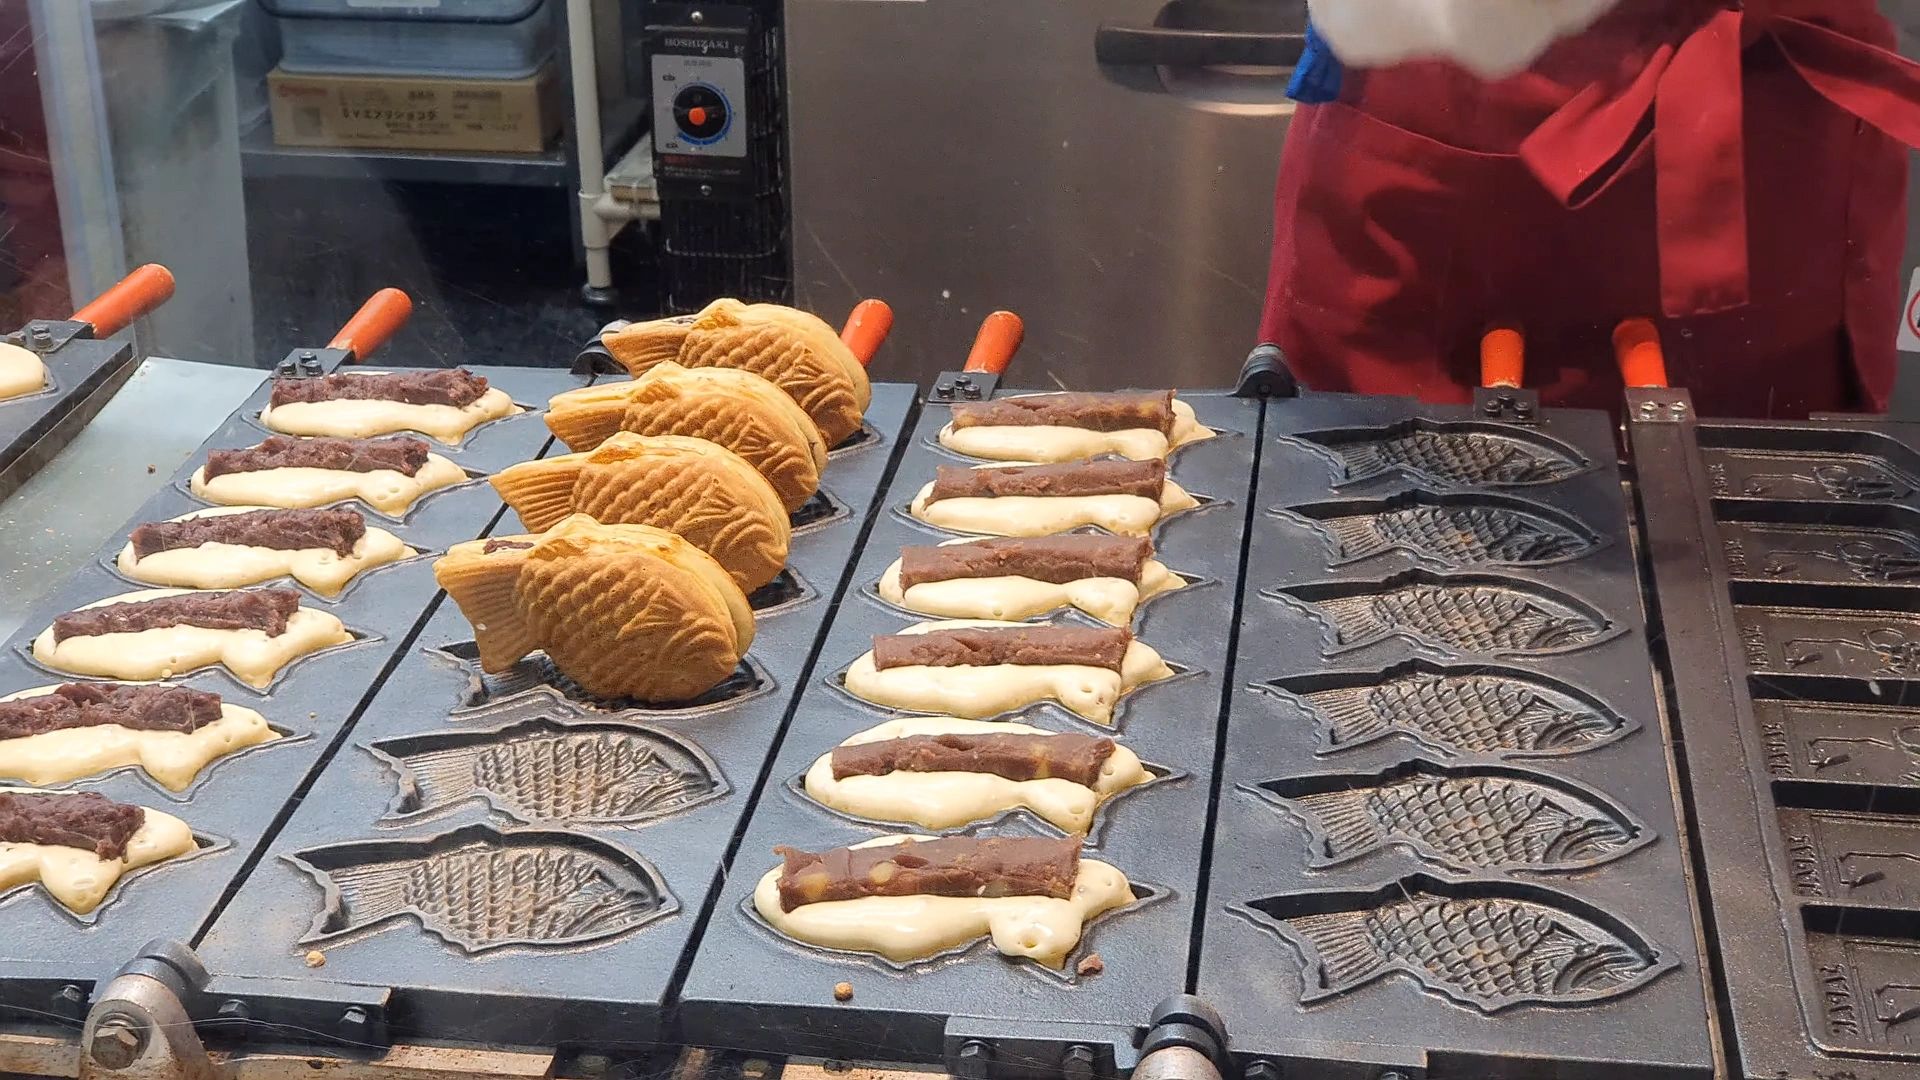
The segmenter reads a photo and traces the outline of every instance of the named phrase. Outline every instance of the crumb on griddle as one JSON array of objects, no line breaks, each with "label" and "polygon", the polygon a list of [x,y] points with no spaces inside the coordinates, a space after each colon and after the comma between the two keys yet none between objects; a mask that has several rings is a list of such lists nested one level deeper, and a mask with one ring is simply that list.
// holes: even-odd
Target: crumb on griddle
[{"label": "crumb on griddle", "polygon": [[324,966],[326,959],[324,954],[319,950],[310,950],[305,954],[304,959],[305,965],[310,968],[318,968]]},{"label": "crumb on griddle", "polygon": [[1102,973],[1105,969],[1104,963],[1098,953],[1090,953],[1080,961],[1076,967],[1077,974],[1084,977],[1090,977]]},{"label": "crumb on griddle", "polygon": [[833,994],[836,1001],[845,1002],[851,1000],[854,994],[854,989],[851,983],[843,981],[834,985]]},{"label": "crumb on griddle", "polygon": [[151,475],[157,472],[157,467],[153,464],[148,464],[146,467],[146,472]]}]

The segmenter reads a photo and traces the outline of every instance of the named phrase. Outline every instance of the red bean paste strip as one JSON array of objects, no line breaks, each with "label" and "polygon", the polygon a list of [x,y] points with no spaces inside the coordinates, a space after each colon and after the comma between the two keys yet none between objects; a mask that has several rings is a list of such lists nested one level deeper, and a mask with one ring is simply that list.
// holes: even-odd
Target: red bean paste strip
[{"label": "red bean paste strip", "polygon": [[67,683],[48,694],[0,702],[0,739],[21,738],[58,730],[112,725],[137,730],[191,732],[222,718],[222,699],[217,694],[185,687],[99,683]]},{"label": "red bean paste strip", "polygon": [[1091,578],[1119,578],[1138,584],[1154,548],[1146,538],[1087,534],[1067,534],[1033,538],[1003,538],[943,546],[913,546],[902,549],[900,578],[903,589],[931,581],[1012,576],[1059,584]]},{"label": "red bean paste strip", "polygon": [[944,733],[889,739],[835,747],[830,758],[835,780],[862,775],[885,775],[895,772],[968,772],[994,775],[1017,782],[1045,779],[1060,779],[1091,788],[1099,781],[1102,769],[1116,746],[1112,739],[1081,734]]},{"label": "red bean paste strip", "polygon": [[286,589],[257,589],[240,591],[190,592],[146,600],[116,603],[70,612],[57,618],[53,627],[55,643],[70,638],[142,631],[183,625],[211,629],[257,629],[272,637],[285,633],[289,617],[299,608],[300,593]]},{"label": "red bean paste strip", "polygon": [[142,807],[118,803],[94,792],[71,794],[0,793],[0,842],[57,845],[89,851],[105,861],[124,858],[128,843],[145,821]]},{"label": "red bean paste strip", "polygon": [[1016,627],[967,627],[913,634],[875,636],[873,653],[876,670],[913,666],[1070,665],[1102,667],[1119,673],[1133,635],[1126,629],[1059,626],[1024,626]]},{"label": "red bean paste strip", "polygon": [[808,904],[876,896],[925,895],[967,897],[1045,896],[1060,899],[1070,898],[1078,871],[1080,844],[1078,838],[947,838],[861,848],[838,848],[818,853],[781,846],[774,851],[786,861],[778,884],[783,909],[789,911]]},{"label": "red bean paste strip", "polygon": [[356,511],[341,509],[286,509],[248,511],[235,514],[220,514],[177,521],[150,522],[137,527],[130,536],[137,559],[162,551],[194,548],[211,542],[283,550],[328,549],[343,557],[350,556],[366,531],[365,518]]},{"label": "red bean paste strip", "polygon": [[1066,393],[1006,397],[984,402],[956,404],[952,411],[952,424],[955,429],[978,426],[1057,426],[1105,432],[1135,429],[1153,429],[1170,436],[1173,428],[1173,390],[1150,392]]},{"label": "red bean paste strip", "polygon": [[952,466],[938,466],[934,485],[926,500],[930,503],[946,499],[1013,496],[1058,497],[1121,494],[1160,500],[1166,480],[1166,464],[1161,461],[1132,461],[1121,459],[1103,459],[1090,461],[1045,465],[996,467],[977,469]]},{"label": "red bean paste strip", "polygon": [[211,480],[222,475],[294,467],[303,467],[359,472],[390,470],[413,476],[426,464],[429,452],[428,443],[405,435],[371,439],[303,438],[275,435],[250,448],[212,451],[203,470],[204,479]]},{"label": "red bean paste strip", "polygon": [[337,400],[383,400],[415,405],[442,405],[464,407],[479,399],[488,389],[488,380],[463,368],[395,372],[391,374],[344,372],[317,377],[282,377],[275,380],[271,398],[271,406]]}]

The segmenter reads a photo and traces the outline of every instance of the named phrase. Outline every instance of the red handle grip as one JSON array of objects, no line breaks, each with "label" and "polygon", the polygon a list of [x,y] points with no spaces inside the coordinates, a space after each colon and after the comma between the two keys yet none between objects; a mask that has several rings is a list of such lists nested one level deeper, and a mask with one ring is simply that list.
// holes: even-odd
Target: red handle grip
[{"label": "red handle grip", "polygon": [[1522,386],[1524,374],[1524,337],[1519,329],[1509,326],[1498,326],[1490,330],[1482,337],[1480,350],[1481,368],[1481,386],[1489,388],[1517,389]]},{"label": "red handle grip", "polygon": [[966,372],[1000,375],[1004,373],[1024,339],[1024,321],[1012,311],[994,311],[984,319],[962,370]]},{"label": "red handle grip", "polygon": [[894,317],[891,307],[882,300],[869,298],[861,301],[850,314],[841,333],[842,339],[863,366],[867,366],[890,332]]},{"label": "red handle grip", "polygon": [[100,339],[111,337],[139,318],[159,307],[175,293],[175,278],[169,270],[160,264],[152,263],[136,268],[124,278],[74,314],[73,320],[91,325],[94,337]]},{"label": "red handle grip", "polygon": [[351,362],[361,362],[386,343],[410,317],[412,306],[411,298],[399,288],[382,288],[366,301],[333,338],[328,348],[347,351]]},{"label": "red handle grip", "polygon": [[1626,387],[1652,388],[1665,388],[1669,386],[1663,349],[1657,328],[1651,321],[1643,318],[1630,318],[1620,323],[1614,330],[1613,341],[1616,359]]}]

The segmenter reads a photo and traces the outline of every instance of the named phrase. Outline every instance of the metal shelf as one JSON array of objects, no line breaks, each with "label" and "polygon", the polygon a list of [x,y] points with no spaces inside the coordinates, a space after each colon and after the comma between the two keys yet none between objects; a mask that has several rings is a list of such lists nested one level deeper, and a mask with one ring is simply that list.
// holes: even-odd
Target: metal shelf
[{"label": "metal shelf", "polygon": [[[274,145],[270,123],[262,123],[241,137],[243,169],[247,178],[275,178],[290,177],[401,182],[464,183],[535,188],[567,189],[574,185],[574,171],[568,156],[570,140],[565,138],[541,154],[518,154],[463,152],[426,152],[364,148],[295,148]],[[644,112],[644,103],[625,101],[609,105],[606,152],[611,155],[630,145]]]}]

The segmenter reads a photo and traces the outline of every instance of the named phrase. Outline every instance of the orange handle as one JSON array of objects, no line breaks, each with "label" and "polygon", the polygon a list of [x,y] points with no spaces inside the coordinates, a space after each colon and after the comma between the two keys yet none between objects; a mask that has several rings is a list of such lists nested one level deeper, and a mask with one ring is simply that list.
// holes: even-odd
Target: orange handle
[{"label": "orange handle", "polygon": [[1024,339],[1024,322],[1016,313],[1002,310],[991,313],[983,322],[962,370],[966,372],[992,374],[997,376],[1005,372]]},{"label": "orange handle", "polygon": [[382,288],[366,301],[333,338],[328,348],[348,351],[352,362],[364,360],[388,341],[408,319],[412,310],[412,300],[400,288]]},{"label": "orange handle", "polygon": [[1658,330],[1651,321],[1643,318],[1631,318],[1621,322],[1614,330],[1613,339],[1615,354],[1624,383],[1628,387],[1653,388],[1665,388],[1669,386],[1663,351]]},{"label": "orange handle", "polygon": [[74,314],[72,320],[92,325],[94,338],[103,339],[118,333],[137,319],[152,311],[171,298],[175,290],[175,278],[168,269],[156,262],[137,267],[119,282]]},{"label": "orange handle", "polygon": [[869,298],[861,301],[850,314],[841,333],[842,340],[854,354],[862,366],[867,366],[890,332],[894,317],[890,306],[882,300]]},{"label": "orange handle", "polygon": [[1524,337],[1518,329],[1508,326],[1500,326],[1489,330],[1482,338],[1480,351],[1481,367],[1481,386],[1489,388],[1517,389],[1522,386],[1524,371]]}]

